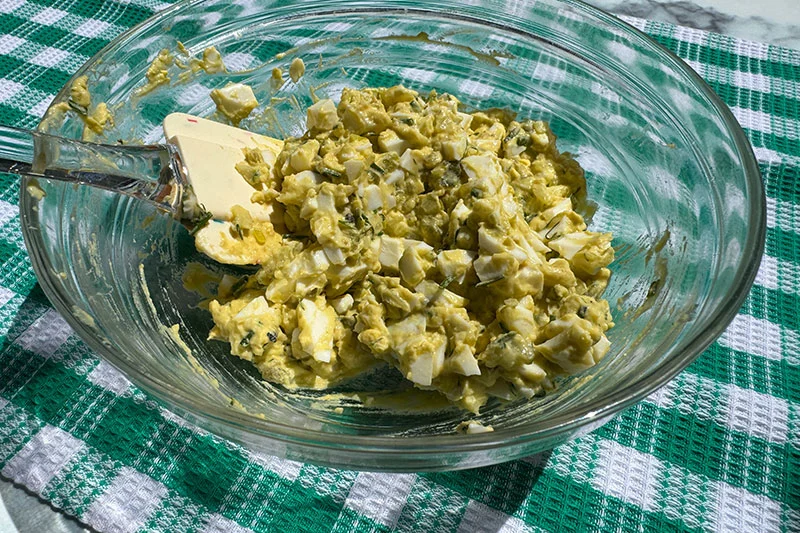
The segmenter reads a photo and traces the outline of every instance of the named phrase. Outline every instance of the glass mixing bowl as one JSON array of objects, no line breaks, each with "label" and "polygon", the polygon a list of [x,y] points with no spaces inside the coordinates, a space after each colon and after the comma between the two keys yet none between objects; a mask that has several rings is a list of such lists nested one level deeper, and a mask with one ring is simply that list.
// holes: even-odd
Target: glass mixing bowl
[{"label": "glass mixing bowl", "polygon": [[[389,401],[427,402],[424,396],[412,398],[392,372],[382,371],[339,389],[344,394],[333,399],[320,392],[291,392],[263,382],[250,365],[229,355],[226,344],[205,340],[212,324],[209,314],[197,306],[226,268],[198,254],[185,228],[143,203],[86,187],[41,182],[46,196],[38,202],[21,189],[21,214],[25,239],[40,283],[58,310],[93,349],[141,388],[190,422],[255,450],[303,461],[356,469],[407,471],[467,468],[505,461],[548,449],[594,428],[671,379],[715,339],[735,315],[755,275],[762,251],[765,222],[764,192],[750,146],[730,112],[692,70],[680,60],[625,23],[575,0],[540,0],[528,2],[479,1],[237,0],[185,2],[164,11],[116,40],[75,74],[88,76],[95,102],[106,101],[114,111],[115,125],[106,131],[105,141],[156,142],[163,140],[160,124],[165,115],[176,110],[209,117],[214,110],[208,91],[232,80],[251,84],[263,107],[242,125],[277,138],[301,133],[312,94],[337,98],[342,88],[404,84],[415,89],[451,92],[469,108],[501,107],[517,111],[520,117],[549,120],[559,139],[559,149],[572,152],[586,171],[589,196],[597,205],[590,228],[613,232],[617,257],[607,294],[617,325],[609,332],[612,348],[601,364],[562,383],[558,392],[528,401],[489,405],[477,418],[451,407],[403,412],[385,408]],[[177,51],[179,41],[195,56],[211,44],[221,52],[229,72],[180,77],[177,66],[170,67],[171,84],[137,96],[149,63],[162,48]],[[308,65],[304,78],[277,86],[269,80],[272,67],[285,68],[298,56]],[[77,138],[83,124],[69,115],[64,121],[42,123],[47,131]],[[460,435],[453,431],[459,422],[472,418],[494,427],[492,434]],[[67,99],[67,88],[55,101]]]}]

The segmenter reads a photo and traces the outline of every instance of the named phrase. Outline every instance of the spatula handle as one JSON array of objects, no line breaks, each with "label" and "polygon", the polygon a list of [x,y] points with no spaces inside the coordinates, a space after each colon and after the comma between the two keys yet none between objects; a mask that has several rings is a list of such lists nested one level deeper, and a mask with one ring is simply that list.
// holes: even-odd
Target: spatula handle
[{"label": "spatula handle", "polygon": [[83,184],[115,192],[153,203],[160,209],[180,219],[184,189],[179,160],[169,145],[108,145],[85,142],[7,126],[0,126],[0,171],[33,177]]}]

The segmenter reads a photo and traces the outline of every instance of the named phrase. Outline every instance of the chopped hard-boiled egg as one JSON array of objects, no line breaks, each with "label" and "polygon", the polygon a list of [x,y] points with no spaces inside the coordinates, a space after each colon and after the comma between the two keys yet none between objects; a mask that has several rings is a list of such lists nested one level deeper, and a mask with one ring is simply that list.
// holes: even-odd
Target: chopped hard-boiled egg
[{"label": "chopped hard-boiled egg", "polygon": [[[234,212],[229,223],[244,233],[216,223],[196,239],[219,249],[219,261],[260,264],[259,272],[239,280],[226,279],[217,299],[209,305],[215,321],[212,338],[229,341],[232,353],[254,362],[265,378],[289,386],[324,387],[360,373],[380,361],[393,366],[418,388],[437,391],[466,410],[476,412],[492,397],[504,400],[528,398],[553,388],[557,376],[576,373],[597,363],[611,348],[605,333],[613,324],[607,302],[599,297],[609,278],[608,264],[614,259],[609,235],[586,231],[586,225],[571,198],[586,187],[582,173],[570,156],[556,151],[555,138],[543,121],[515,120],[511,114],[495,111],[467,113],[453,96],[432,93],[426,97],[403,87],[380,89],[345,89],[338,104],[323,98],[307,109],[307,131],[302,137],[287,139],[277,157],[262,162],[252,153],[237,167],[248,185],[257,188],[252,201],[280,211],[281,232],[259,241],[259,219]],[[471,433],[491,430],[471,421],[459,430]]]},{"label": "chopped hard-boiled egg", "polygon": [[330,130],[338,123],[338,119],[336,107],[332,100],[328,99],[321,99],[307,109],[307,128],[310,130]]},{"label": "chopped hard-boiled egg", "polygon": [[220,89],[215,89],[211,91],[210,95],[220,113],[226,117],[236,126],[254,110],[258,106],[258,102],[251,87],[247,85],[239,83],[232,83]]},{"label": "chopped hard-boiled egg", "polygon": [[321,362],[330,363],[333,353],[334,331],[336,316],[334,309],[326,304],[323,297],[315,300],[304,299],[299,302],[297,307],[298,327],[294,330],[297,334],[297,339],[302,350],[306,354]]}]

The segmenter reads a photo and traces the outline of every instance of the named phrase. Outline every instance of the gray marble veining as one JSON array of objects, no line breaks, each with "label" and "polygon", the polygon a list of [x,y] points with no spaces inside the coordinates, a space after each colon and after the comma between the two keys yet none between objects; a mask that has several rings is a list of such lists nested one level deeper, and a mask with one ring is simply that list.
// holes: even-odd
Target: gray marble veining
[{"label": "gray marble veining", "polygon": [[800,50],[800,0],[765,0],[759,1],[731,0],[588,0],[589,3],[616,15],[625,15],[666,22],[741,38]]}]

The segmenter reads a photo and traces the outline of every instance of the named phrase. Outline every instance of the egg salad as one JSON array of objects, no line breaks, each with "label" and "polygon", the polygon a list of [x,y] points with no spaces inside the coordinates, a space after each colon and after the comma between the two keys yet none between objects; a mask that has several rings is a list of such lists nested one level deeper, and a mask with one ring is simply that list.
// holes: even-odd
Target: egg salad
[{"label": "egg salad", "polygon": [[273,162],[266,163],[259,152],[246,149],[236,169],[253,188],[252,202],[268,204],[282,216],[280,224],[256,221],[239,205],[231,213],[229,241],[258,259],[259,271],[244,277],[225,276],[209,308],[215,324],[209,338],[229,343],[232,354],[254,363],[266,380],[288,387],[326,388],[385,362],[419,388],[437,391],[453,403],[476,414],[491,397],[507,400],[536,395],[552,389],[558,376],[575,374],[596,364],[610,349],[605,333],[613,324],[608,302],[602,299],[614,255],[609,234],[589,231],[582,215],[586,208],[586,183],[582,169],[570,155],[556,150],[556,138],[545,121],[517,120],[512,112],[494,109],[468,113],[454,96],[432,92],[426,96],[402,86],[343,90],[338,104],[323,98],[308,108],[306,134],[286,140]]}]

